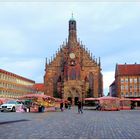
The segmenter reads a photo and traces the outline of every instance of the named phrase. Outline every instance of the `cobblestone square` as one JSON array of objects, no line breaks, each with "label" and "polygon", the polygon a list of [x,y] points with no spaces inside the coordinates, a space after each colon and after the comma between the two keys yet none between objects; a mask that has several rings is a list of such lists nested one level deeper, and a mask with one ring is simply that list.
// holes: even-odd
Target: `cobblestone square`
[{"label": "cobblestone square", "polygon": [[77,112],[77,108],[73,108],[70,110],[66,110],[63,112],[56,112],[34,113],[29,113],[1,112],[0,115],[0,139],[55,139],[81,139],[116,139],[140,139],[140,110],[120,111],[102,111],[86,110],[85,109],[83,114],[78,114]]}]

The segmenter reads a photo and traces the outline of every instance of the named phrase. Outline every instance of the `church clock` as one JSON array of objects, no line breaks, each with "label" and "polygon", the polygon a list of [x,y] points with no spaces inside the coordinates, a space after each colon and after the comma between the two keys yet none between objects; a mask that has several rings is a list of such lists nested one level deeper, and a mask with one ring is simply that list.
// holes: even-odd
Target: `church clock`
[{"label": "church clock", "polygon": [[75,58],[75,54],[74,53],[70,53],[69,55],[71,59],[74,59]]}]

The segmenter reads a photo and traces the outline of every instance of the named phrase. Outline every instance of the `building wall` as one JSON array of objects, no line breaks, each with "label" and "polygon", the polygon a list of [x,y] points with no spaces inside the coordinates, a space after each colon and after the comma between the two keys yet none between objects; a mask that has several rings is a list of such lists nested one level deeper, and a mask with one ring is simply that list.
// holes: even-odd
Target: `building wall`
[{"label": "building wall", "polygon": [[109,90],[109,96],[116,97],[117,96],[116,93],[116,86],[115,81],[110,85]]},{"label": "building wall", "polygon": [[132,97],[130,98],[136,97],[134,98],[138,97],[139,99],[140,95],[140,64],[125,64],[127,63],[123,64],[125,65],[119,64],[116,65],[115,76],[115,81],[116,95],[119,97],[129,97],[127,98]]},{"label": "building wall", "polygon": [[29,79],[25,78],[7,71],[0,69],[0,97],[15,98],[17,98],[25,94],[34,93],[34,89],[33,86],[35,83],[36,82]]},{"label": "building wall", "polygon": [[140,97],[140,76],[119,76],[117,79],[118,83],[118,87],[117,92],[119,97]]}]

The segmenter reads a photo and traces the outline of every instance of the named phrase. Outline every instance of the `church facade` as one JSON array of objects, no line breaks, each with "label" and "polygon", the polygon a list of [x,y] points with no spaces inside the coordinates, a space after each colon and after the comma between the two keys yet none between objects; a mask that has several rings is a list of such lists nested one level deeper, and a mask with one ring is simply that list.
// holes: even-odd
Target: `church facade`
[{"label": "church facade", "polygon": [[92,53],[90,53],[81,42],[77,40],[77,35],[76,22],[74,18],[72,17],[69,21],[69,28],[68,41],[65,42],[56,53],[56,56],[47,62],[47,59],[46,62],[44,79],[45,93],[46,95],[50,95],[54,97],[65,99],[67,99],[73,103],[73,104],[77,102],[77,101],[87,97],[99,97],[103,96],[103,83],[101,70],[101,66],[100,57],[98,60],[92,56]]}]

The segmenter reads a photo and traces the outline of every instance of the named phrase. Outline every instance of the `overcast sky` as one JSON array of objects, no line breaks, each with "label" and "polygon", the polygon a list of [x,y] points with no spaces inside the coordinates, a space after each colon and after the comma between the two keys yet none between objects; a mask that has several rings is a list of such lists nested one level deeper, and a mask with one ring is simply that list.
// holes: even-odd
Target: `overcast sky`
[{"label": "overcast sky", "polygon": [[0,2],[0,68],[34,80],[38,83],[39,82],[43,82],[44,71],[45,67],[45,58],[50,59],[56,52],[62,43],[68,36],[68,22],[71,17],[71,13],[74,12],[74,17],[77,22],[77,33],[78,37],[88,49],[92,52],[95,57],[101,57],[101,62],[104,84],[104,94],[106,95],[109,90],[109,85],[113,82],[116,63],[121,64],[127,63],[134,64],[135,62],[140,63],[140,2],[106,2],[84,1],[78,2],[70,1],[64,2],[64,0],[58,1],[60,2],[55,1],[54,2],[42,0],[42,2],[33,1],[33,0],[29,2],[24,1],[20,2]]}]

